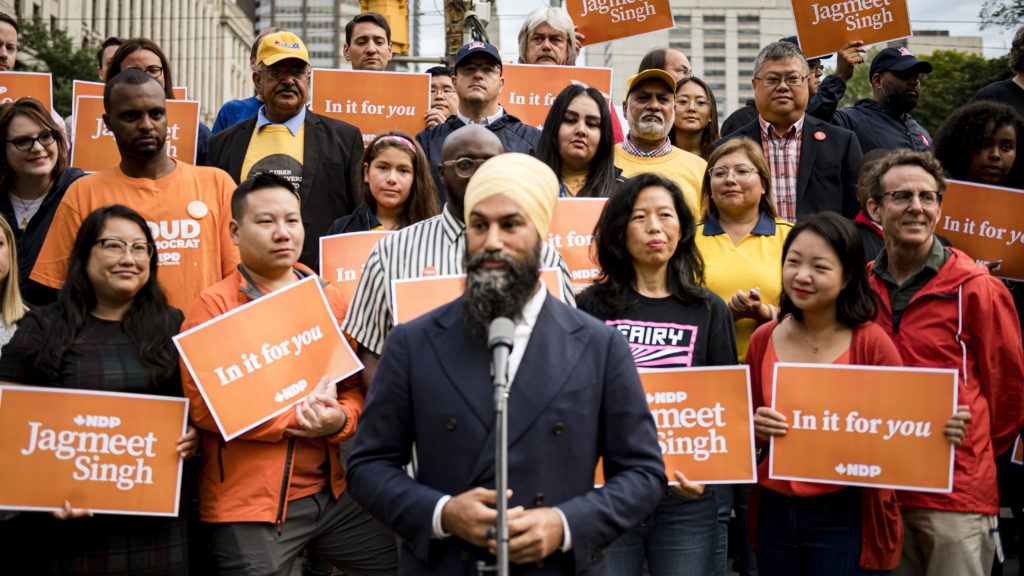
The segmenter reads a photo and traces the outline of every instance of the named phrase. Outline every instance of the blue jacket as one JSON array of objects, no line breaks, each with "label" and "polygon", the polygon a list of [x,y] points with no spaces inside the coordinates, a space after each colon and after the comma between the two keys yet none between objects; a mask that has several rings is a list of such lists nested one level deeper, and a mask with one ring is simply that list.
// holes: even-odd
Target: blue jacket
[{"label": "blue jacket", "polygon": [[[496,121],[488,124],[486,128],[492,131],[500,140],[506,153],[513,152],[523,153],[535,156],[535,151],[541,132],[537,128],[524,124],[516,117],[507,113]],[[439,196],[440,205],[444,205],[446,201],[446,190],[436,167],[441,163],[441,153],[444,140],[452,132],[466,125],[457,115],[452,115],[442,124],[430,127],[419,133],[416,138],[425,151]]]},{"label": "blue jacket", "polygon": [[890,112],[884,104],[872,99],[861,99],[851,107],[845,107],[837,110],[832,118],[832,123],[856,133],[863,153],[879,148],[884,149],[908,149],[920,152],[932,152],[932,142],[930,134],[909,114],[904,114],[902,119]]}]

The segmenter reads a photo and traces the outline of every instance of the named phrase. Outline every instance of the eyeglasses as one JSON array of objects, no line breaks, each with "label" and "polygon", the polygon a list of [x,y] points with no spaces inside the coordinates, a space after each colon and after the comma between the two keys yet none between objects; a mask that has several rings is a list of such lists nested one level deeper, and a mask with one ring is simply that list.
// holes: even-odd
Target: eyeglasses
[{"label": "eyeglasses", "polygon": [[802,75],[794,74],[782,78],[777,76],[757,77],[755,75],[754,79],[760,81],[764,87],[769,88],[777,87],[782,82],[789,86],[797,86],[804,82],[808,77],[808,75]]},{"label": "eyeglasses", "polygon": [[918,193],[912,191],[900,190],[885,192],[883,194],[891,197],[894,205],[898,207],[904,207],[909,205],[916,196],[922,207],[932,207],[941,202],[942,197],[942,193],[937,191],[922,191]]},{"label": "eyeglasses", "polygon": [[136,68],[142,70],[154,79],[158,79],[162,76],[163,68],[162,66],[155,65],[144,68]]},{"label": "eyeglasses", "polygon": [[304,67],[298,68],[291,68],[267,67],[263,69],[273,80],[279,80],[290,77],[296,80],[304,80],[309,73],[308,67]]},{"label": "eyeglasses", "polygon": [[119,258],[128,252],[135,260],[142,261],[147,260],[152,257],[155,248],[152,244],[144,242],[130,243],[114,238],[101,238],[94,243],[99,245],[104,255],[111,258]]},{"label": "eyeglasses", "polygon": [[825,66],[819,63],[820,64],[809,64],[809,68],[811,72],[819,71],[823,71]]},{"label": "eyeglasses", "polygon": [[711,178],[715,180],[724,180],[731,174],[738,180],[744,180],[754,176],[758,173],[753,167],[741,164],[733,167],[734,168],[720,167],[716,167],[710,171]]},{"label": "eyeglasses", "polygon": [[486,162],[490,158],[476,159],[466,157],[462,157],[457,159],[441,162],[445,167],[453,169],[457,175],[463,178],[470,178],[482,163]]},{"label": "eyeglasses", "polygon": [[448,87],[439,89],[431,88],[429,93],[432,95],[436,95],[440,94],[445,96],[449,96],[455,94],[455,89]]},{"label": "eyeglasses", "polygon": [[683,106],[684,108],[689,106],[691,103],[698,108],[704,108],[710,106],[710,100],[706,98],[699,97],[691,100],[689,97],[681,97],[676,100],[676,104]]},{"label": "eyeglasses", "polygon": [[17,150],[24,151],[28,151],[32,149],[37,141],[43,148],[54,143],[55,137],[52,131],[42,131],[38,136],[34,137],[25,136],[7,140],[7,142],[13,145]]}]

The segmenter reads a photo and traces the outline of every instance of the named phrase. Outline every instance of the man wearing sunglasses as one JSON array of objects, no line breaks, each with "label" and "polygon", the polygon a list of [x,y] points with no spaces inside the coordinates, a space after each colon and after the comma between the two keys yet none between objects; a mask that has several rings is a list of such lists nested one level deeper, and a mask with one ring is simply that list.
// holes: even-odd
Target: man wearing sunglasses
[{"label": "man wearing sunglasses", "polygon": [[307,50],[301,39],[293,33],[282,31],[265,36],[258,47],[253,81],[263,103],[256,117],[240,122],[218,134],[211,140],[207,162],[228,172],[237,183],[259,172],[272,172],[286,178],[296,187],[302,199],[302,217],[306,232],[300,263],[313,268],[317,268],[319,257],[319,237],[326,234],[333,221],[352,212],[360,203],[362,136],[358,128],[347,123],[314,113],[306,108],[309,86],[310,64]]},{"label": "man wearing sunglasses", "polygon": [[[358,354],[365,367],[361,377],[367,387],[372,381],[385,340],[395,323],[391,305],[391,280],[399,279],[460,274],[465,272],[464,262],[466,225],[463,219],[463,200],[468,183],[478,167],[489,159],[504,152],[501,142],[493,132],[482,126],[470,125],[454,131],[445,139],[437,170],[448,189],[447,201],[441,214],[402,229],[380,240],[369,255],[355,295],[341,329],[359,343]],[[563,293],[570,303],[574,302],[571,276],[561,256],[544,241],[541,247],[541,268],[561,268]]]}]

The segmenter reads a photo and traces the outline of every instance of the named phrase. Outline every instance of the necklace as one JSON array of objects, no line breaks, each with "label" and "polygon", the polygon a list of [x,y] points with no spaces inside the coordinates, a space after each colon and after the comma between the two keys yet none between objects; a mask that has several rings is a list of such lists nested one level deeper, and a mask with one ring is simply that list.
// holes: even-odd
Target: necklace
[{"label": "necklace", "polygon": [[20,229],[24,229],[28,226],[29,221],[36,213],[47,195],[45,194],[33,200],[26,200],[13,194],[9,194],[10,199],[18,221]]},{"label": "necklace", "polygon": [[817,354],[820,350],[829,340],[837,330],[837,327],[833,327],[819,344],[816,346],[812,344],[808,337],[802,322],[798,322],[798,327],[800,331],[802,339],[813,354]]}]

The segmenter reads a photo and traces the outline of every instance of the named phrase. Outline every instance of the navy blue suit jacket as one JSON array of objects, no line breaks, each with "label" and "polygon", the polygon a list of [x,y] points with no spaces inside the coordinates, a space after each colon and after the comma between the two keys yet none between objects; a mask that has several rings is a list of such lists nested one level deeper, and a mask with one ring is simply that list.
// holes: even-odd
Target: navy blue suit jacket
[{"label": "navy blue suit jacket", "polygon": [[[810,116],[805,116],[801,144],[801,154],[797,178],[797,194],[796,213],[798,217],[824,211],[835,211],[852,220],[860,210],[856,195],[857,174],[862,156],[861,147],[856,135],[851,131]],[[756,119],[713,144],[714,149],[729,138],[746,137],[761,145],[760,123]]]},{"label": "navy blue suit jacket", "polygon": [[[564,514],[571,529],[572,551],[556,552],[540,563],[513,567],[512,574],[603,574],[602,551],[618,534],[648,516],[663,496],[666,482],[654,424],[626,341],[613,329],[547,295],[512,387],[509,402],[509,488],[514,492],[508,507],[557,506]],[[460,299],[407,324],[396,326],[386,343],[359,426],[349,465],[349,489],[353,498],[400,536],[399,574],[477,574],[476,560],[495,560],[487,552],[455,537],[432,541],[431,524],[435,505],[444,494],[455,496],[478,486],[495,488],[494,415],[489,353],[483,340],[472,337],[464,325]],[[595,466],[603,455],[607,485],[593,489]],[[401,468],[410,460],[414,441],[418,466],[415,480]]]}]

